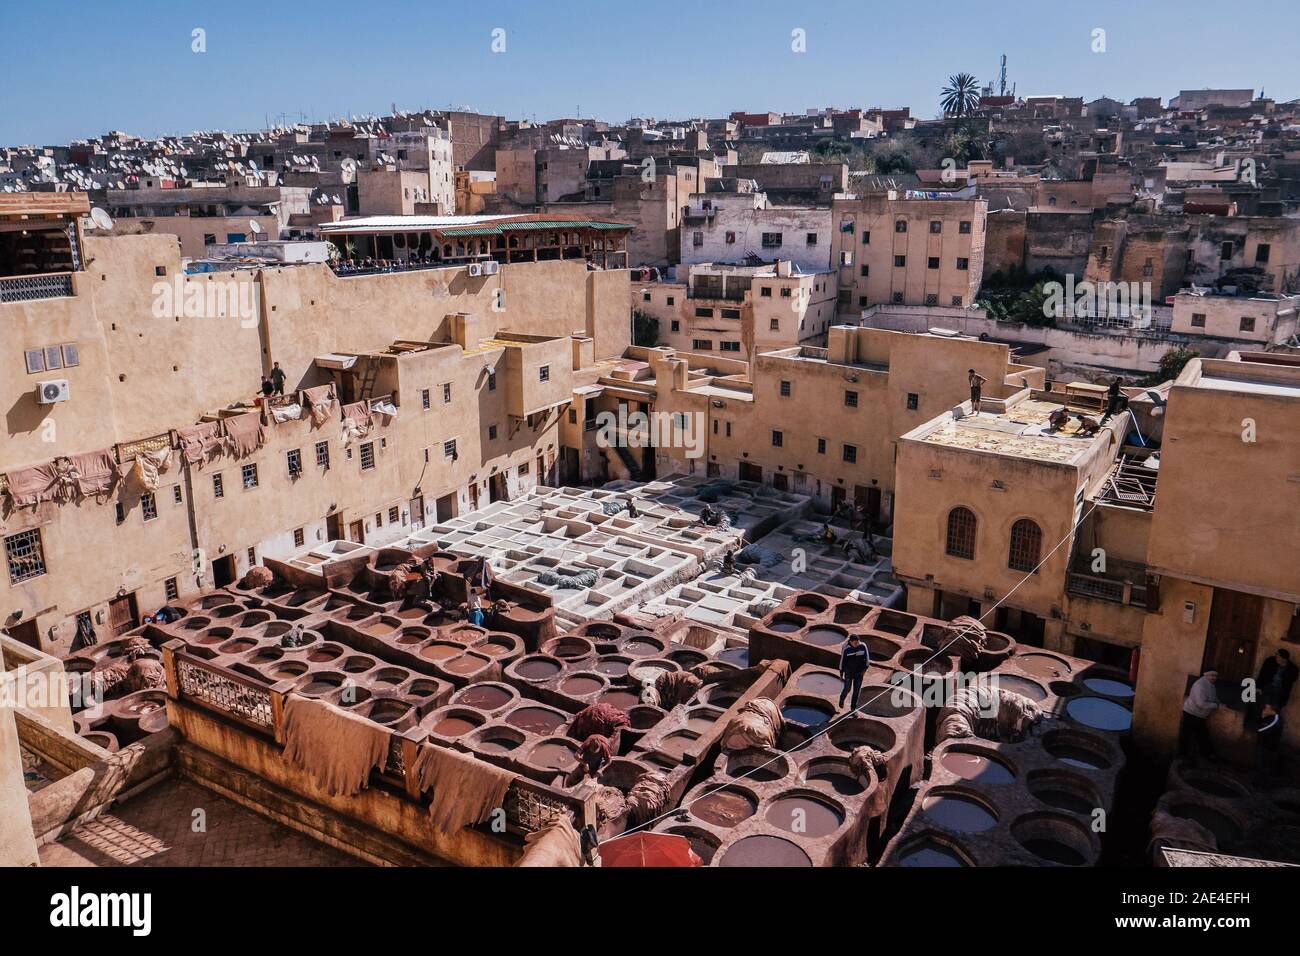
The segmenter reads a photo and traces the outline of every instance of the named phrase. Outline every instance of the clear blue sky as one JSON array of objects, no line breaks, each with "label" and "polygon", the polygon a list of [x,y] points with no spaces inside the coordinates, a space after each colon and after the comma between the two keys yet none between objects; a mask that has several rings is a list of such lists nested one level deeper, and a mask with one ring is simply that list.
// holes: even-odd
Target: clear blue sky
[{"label": "clear blue sky", "polygon": [[[1252,0],[1234,5],[1215,0],[1096,0],[1091,4],[1014,0],[991,4],[830,0],[599,4],[586,0],[459,3],[318,0],[254,3],[135,0],[0,0],[0,144],[54,144],[116,128],[148,136],[215,128],[247,130],[303,113],[307,120],[453,104],[510,117],[596,116],[616,123],[634,115],[678,117],[725,114],[732,110],[799,110],[816,106],[911,106],[915,115],[934,116],[939,89],[948,75],[965,69],[984,81],[995,79],[999,55],[1005,51],[1018,94],[1057,93],[1128,100],[1138,95],[1174,96],[1181,87],[1254,87],[1280,100],[1300,97],[1294,47],[1300,32],[1300,0]],[[206,29],[207,53],[191,52],[191,30]],[[806,30],[807,53],[791,53],[791,30]],[[1093,28],[1106,29],[1106,53],[1091,52]],[[491,30],[506,30],[506,52],[491,52]]]}]

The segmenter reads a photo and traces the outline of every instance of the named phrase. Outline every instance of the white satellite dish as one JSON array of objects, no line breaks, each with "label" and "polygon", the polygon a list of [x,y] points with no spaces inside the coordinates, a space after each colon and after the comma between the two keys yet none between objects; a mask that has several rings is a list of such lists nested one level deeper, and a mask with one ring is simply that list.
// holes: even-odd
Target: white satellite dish
[{"label": "white satellite dish", "polygon": [[261,233],[262,230],[260,225],[255,219],[250,219],[249,223],[252,234],[256,236]]},{"label": "white satellite dish", "polygon": [[96,207],[91,210],[90,217],[96,228],[107,230],[112,230],[114,223],[112,217],[102,208]]}]

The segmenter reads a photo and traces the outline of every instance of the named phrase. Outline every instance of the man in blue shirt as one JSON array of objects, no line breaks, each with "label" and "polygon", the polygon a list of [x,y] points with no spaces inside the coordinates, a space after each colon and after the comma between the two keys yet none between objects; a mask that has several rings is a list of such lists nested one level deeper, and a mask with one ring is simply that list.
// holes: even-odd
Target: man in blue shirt
[{"label": "man in blue shirt", "polygon": [[864,676],[870,664],[869,651],[858,635],[850,635],[842,650],[839,672],[844,682],[838,705],[842,709],[851,689],[852,693],[852,709],[856,710]]}]

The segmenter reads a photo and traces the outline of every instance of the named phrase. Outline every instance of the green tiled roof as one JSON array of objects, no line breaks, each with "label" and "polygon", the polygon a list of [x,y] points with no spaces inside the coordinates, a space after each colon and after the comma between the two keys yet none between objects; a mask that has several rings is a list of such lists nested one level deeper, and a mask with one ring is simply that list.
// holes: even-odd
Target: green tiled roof
[{"label": "green tiled roof", "polygon": [[592,220],[545,220],[453,227],[437,230],[442,235],[448,237],[465,237],[495,235],[516,231],[530,231],[554,229],[631,230],[631,224]]}]

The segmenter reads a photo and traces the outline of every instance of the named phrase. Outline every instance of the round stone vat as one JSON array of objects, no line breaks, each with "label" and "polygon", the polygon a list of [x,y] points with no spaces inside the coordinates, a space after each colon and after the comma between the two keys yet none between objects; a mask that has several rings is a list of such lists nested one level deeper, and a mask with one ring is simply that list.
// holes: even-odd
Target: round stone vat
[{"label": "round stone vat", "polygon": [[116,752],[119,748],[119,743],[117,737],[111,732],[104,730],[92,730],[81,735],[89,742],[101,747],[110,752]]},{"label": "round stone vat", "polygon": [[684,837],[690,844],[692,850],[698,855],[705,866],[709,865],[713,859],[721,842],[720,838],[704,829],[686,824],[674,824],[659,831]]},{"label": "round stone vat", "polygon": [[698,733],[703,733],[711,729],[723,712],[717,708],[706,706],[697,706],[689,710],[686,716],[685,727]]},{"label": "round stone vat", "polygon": [[795,689],[809,694],[813,694],[824,697],[837,697],[842,690],[843,682],[839,675],[831,671],[812,671],[801,676],[796,680]]},{"label": "round stone vat", "polygon": [[343,673],[332,671],[319,671],[305,675],[293,688],[298,693],[308,697],[321,698],[340,689],[347,678]]},{"label": "round stone vat", "polygon": [[468,685],[457,692],[452,698],[452,703],[472,708],[487,714],[498,713],[519,700],[519,694],[516,689],[506,684],[497,682],[482,682]]},{"label": "round stone vat", "polygon": [[1070,680],[1072,667],[1066,660],[1055,655],[1039,651],[1026,651],[1011,657],[1011,664],[1027,675],[1045,681],[1064,679]]},{"label": "round stone vat", "polygon": [[800,631],[807,626],[807,617],[789,612],[779,612],[772,617],[763,627],[767,630],[777,633],[790,634]]},{"label": "round stone vat", "polygon": [[418,720],[418,713],[411,702],[391,697],[372,698],[363,712],[371,720],[400,733],[415,726]]},{"label": "round stone vat", "polygon": [[563,663],[554,657],[538,654],[527,655],[510,665],[509,670],[513,677],[532,683],[540,683],[548,681],[559,675],[564,667]]},{"label": "round stone vat", "polygon": [[529,703],[515,708],[505,715],[504,722],[515,728],[539,735],[547,735],[555,733],[568,719],[566,715],[556,709],[541,705]]},{"label": "round stone vat", "polygon": [[800,695],[788,695],[781,704],[781,714],[786,721],[809,727],[816,727],[826,723],[836,714],[834,708],[824,700]]},{"label": "round stone vat", "polygon": [[894,640],[876,635],[865,635],[863,641],[867,647],[872,662],[879,663],[891,660],[901,651],[902,644]]},{"label": "round stone vat", "polygon": [[272,616],[269,612],[262,610],[252,610],[245,613],[237,622],[237,626],[241,628],[248,629],[262,625],[272,620]]},{"label": "round stone vat", "polygon": [[873,630],[901,637],[907,637],[917,624],[917,618],[910,614],[890,609],[881,609],[875,617],[868,622],[868,626]]},{"label": "round stone vat", "polygon": [[660,753],[679,761],[681,760],[685,752],[693,747],[700,738],[699,734],[686,730],[677,730],[666,735],[661,739],[655,749]]},{"label": "round stone vat", "polygon": [[572,635],[563,635],[551,639],[543,643],[539,649],[542,654],[551,656],[566,662],[574,662],[583,660],[595,654],[595,647],[593,642],[583,637]]},{"label": "round stone vat", "polygon": [[211,622],[211,618],[204,616],[191,616],[180,621],[180,628],[184,630],[199,630],[208,626]]},{"label": "round stone vat", "polygon": [[404,647],[417,645],[431,638],[433,633],[431,629],[423,626],[404,627],[394,640],[395,645]]},{"label": "round stone vat", "polygon": [[1135,696],[1134,688],[1128,682],[1104,675],[1090,676],[1086,674],[1079,677],[1085,688],[1095,694],[1122,700],[1128,700]]},{"label": "round stone vat", "polygon": [[878,685],[863,688],[857,713],[863,715],[886,718],[896,718],[906,716],[915,712],[920,708],[921,702],[917,695],[905,688],[891,685],[887,689]]},{"label": "round stone vat", "polygon": [[318,645],[311,645],[306,654],[306,660],[310,663],[316,664],[330,662],[335,660],[347,652],[347,648],[337,643],[325,642]]},{"label": "round stone vat", "polygon": [[722,651],[716,656],[715,661],[733,665],[739,668],[747,668],[749,665],[749,650],[747,646],[741,646],[727,648]]},{"label": "round stone vat", "polygon": [[612,687],[600,694],[597,700],[601,702],[625,711],[629,711],[641,702],[639,693],[634,690],[618,687]]},{"label": "round stone vat", "polygon": [[644,686],[648,685],[653,686],[659,677],[666,673],[676,671],[680,669],[676,663],[666,658],[645,658],[636,661],[630,665],[628,672],[629,679],[634,683]]},{"label": "round stone vat", "polygon": [[907,867],[973,867],[970,856],[954,841],[942,834],[936,833],[923,833],[901,846],[896,858],[899,865]]},{"label": "round stone vat", "polygon": [[197,644],[204,645],[208,645],[217,644],[230,638],[234,633],[232,628],[223,626],[214,626],[199,632],[193,639]]},{"label": "round stone vat", "polygon": [[707,704],[724,709],[728,708],[739,699],[740,691],[733,688],[720,685],[714,685],[704,689],[704,700]]},{"label": "round stone vat", "polygon": [[707,655],[697,650],[690,648],[675,648],[666,655],[668,659],[682,669],[688,669],[704,662],[708,659]]},{"label": "round stone vat", "polygon": [[272,665],[266,670],[267,676],[277,681],[299,677],[307,671],[308,663],[298,660],[283,660]]},{"label": "round stone vat", "polygon": [[338,665],[347,673],[352,674],[360,674],[370,670],[375,667],[378,663],[377,659],[363,655],[351,655],[344,658]]},{"label": "round stone vat", "polygon": [[630,725],[633,730],[642,731],[649,730],[658,724],[665,717],[665,711],[658,707],[646,704],[638,704],[629,708],[627,712],[629,717]]},{"label": "round stone vat", "polygon": [[1099,730],[1114,732],[1125,732],[1130,728],[1132,721],[1132,712],[1122,705],[1106,698],[1087,696],[1072,698],[1066,705],[1065,712],[1068,718],[1084,726]]},{"label": "round stone vat", "polygon": [[1063,769],[1050,768],[1029,771],[1026,778],[1026,784],[1030,792],[1043,803],[1056,809],[1087,816],[1103,804],[1094,784],[1081,774]]},{"label": "round stone vat", "polygon": [[1034,812],[1020,817],[1011,824],[1011,834],[1017,842],[1041,861],[1069,866],[1085,865],[1094,859],[1097,851],[1096,842],[1089,829],[1074,818],[1055,812]]},{"label": "round stone vat", "polygon": [[729,829],[755,814],[758,807],[758,799],[754,793],[746,788],[731,785],[710,790],[690,802],[687,808],[692,816],[699,820],[716,827]]},{"label": "round stone vat", "polygon": [[916,648],[902,654],[898,662],[900,666],[909,671],[918,671],[924,675],[946,675],[953,670],[952,658],[942,655],[936,656],[932,651],[920,648]]},{"label": "round stone vat", "polygon": [[276,638],[288,632],[293,626],[290,622],[281,620],[274,620],[267,623],[262,629],[262,636],[269,638]]},{"label": "round stone vat", "polygon": [[255,667],[264,668],[281,659],[284,654],[283,648],[275,647],[265,647],[252,650],[246,656],[246,662]]},{"label": "round stone vat", "polygon": [[216,648],[219,653],[230,655],[242,654],[256,647],[257,645],[256,640],[250,637],[238,637],[227,641]]},{"label": "round stone vat", "polygon": [[991,829],[997,825],[997,815],[991,804],[971,790],[953,787],[935,787],[928,790],[922,801],[922,809],[928,821],[949,830],[964,833],[977,833]]},{"label": "round stone vat", "polygon": [[812,867],[812,862],[806,852],[790,839],[764,834],[757,834],[743,838],[728,846],[722,853],[717,865],[728,867]]},{"label": "round stone vat", "polygon": [[1005,759],[986,747],[964,744],[950,744],[938,758],[939,767],[967,782],[982,785],[1001,785],[1012,783],[1016,776],[1015,772]]},{"label": "round stone vat", "polygon": [[407,669],[393,665],[376,666],[368,676],[369,683],[376,688],[395,687],[411,679],[413,673]]},{"label": "round stone vat", "polygon": [[[1239,782],[1224,774],[1205,768],[1197,768],[1193,769],[1183,768],[1179,774],[1184,785],[1207,795],[1222,798],[1234,798],[1248,796],[1250,791]],[[1300,812],[1299,804],[1292,812]]]},{"label": "round stone vat", "polygon": [[623,678],[627,675],[632,659],[625,656],[615,655],[602,655],[591,665],[594,671],[612,680]]},{"label": "round stone vat", "polygon": [[807,784],[828,788],[833,792],[842,796],[855,796],[861,794],[864,790],[863,784],[852,771],[847,760],[839,757],[819,757],[808,761],[804,766],[801,773],[801,779]]},{"label": "round stone vat", "polygon": [[504,662],[512,660],[522,655],[524,648],[523,640],[514,635],[502,632],[495,632],[490,634],[485,638],[472,645],[474,651]]},{"label": "round stone vat", "polygon": [[432,679],[423,677],[414,677],[401,691],[404,696],[414,699],[418,704],[423,705],[437,694],[441,688],[438,682]]},{"label": "round stone vat", "polygon": [[459,678],[469,678],[473,675],[493,666],[493,660],[487,656],[473,652],[466,652],[457,656],[441,661],[438,665],[446,672]]},{"label": "round stone vat", "polygon": [[525,750],[521,758],[523,762],[539,770],[566,773],[574,769],[578,763],[579,744],[565,737],[553,736],[544,738]]},{"label": "round stone vat", "polygon": [[769,800],[764,815],[765,820],[774,827],[812,839],[819,839],[831,835],[843,825],[848,813],[840,802],[810,789],[795,789],[781,794]]},{"label": "round stone vat", "polygon": [[482,712],[470,707],[454,705],[449,705],[433,711],[423,717],[420,721],[420,726],[429,731],[431,735],[446,738],[459,738],[481,727],[487,720],[487,716]]},{"label": "round stone vat", "polygon": [[794,609],[805,614],[817,615],[826,611],[829,606],[829,602],[827,598],[821,595],[809,592],[798,594],[793,605]]},{"label": "round stone vat", "polygon": [[427,642],[419,649],[418,654],[421,658],[434,662],[441,662],[455,657],[464,652],[465,645],[455,642],[436,639]]},{"label": "round stone vat", "polygon": [[598,673],[585,671],[570,675],[562,679],[559,685],[559,692],[576,699],[582,699],[602,691],[609,685],[607,679]]},{"label": "round stone vat", "polygon": [[1112,751],[1105,741],[1088,733],[1072,730],[1054,730],[1043,734],[1042,743],[1045,750],[1063,764],[1085,770],[1107,770],[1112,764]]},{"label": "round stone vat", "polygon": [[1213,833],[1219,849],[1223,851],[1235,846],[1242,838],[1244,828],[1231,816],[1219,809],[1192,800],[1172,801],[1168,808],[1171,815],[1196,821]]},{"label": "round stone vat", "polygon": [[831,743],[841,751],[850,752],[857,747],[866,745],[886,754],[892,751],[897,741],[896,734],[890,726],[877,720],[858,717],[839,721],[828,733]]},{"label": "round stone vat", "polygon": [[522,745],[528,738],[526,734],[513,728],[500,726],[494,726],[475,732],[467,741],[470,748],[479,753],[488,754],[503,754],[512,752]]},{"label": "round stone vat", "polygon": [[848,634],[847,630],[842,627],[834,625],[814,625],[802,633],[802,641],[820,647],[837,648],[847,640]]},{"label": "round stone vat", "polygon": [[667,648],[663,641],[648,634],[636,633],[620,643],[619,652],[624,655],[639,659],[657,657],[663,655]]},{"label": "round stone vat", "polygon": [[756,783],[769,782],[783,779],[789,775],[789,762],[786,757],[772,753],[764,749],[752,748],[731,753],[727,758],[725,769],[727,775],[734,778],[743,779]]},{"label": "round stone vat", "polygon": [[977,670],[984,671],[994,668],[1013,655],[1017,647],[1016,642],[1007,635],[998,632],[986,631],[984,646],[981,650],[977,665]]},{"label": "round stone vat", "polygon": [[576,636],[583,636],[593,641],[606,642],[616,642],[623,636],[624,630],[618,625],[607,622],[591,622],[579,628],[575,633]]},{"label": "round stone vat", "polygon": [[1051,694],[1059,698],[1069,698],[1078,695],[1081,689],[1075,684],[1071,682],[1060,680],[1049,682],[1048,689]]},{"label": "round stone vat", "polygon": [[1046,688],[1037,682],[1019,675],[1002,672],[997,672],[989,676],[989,687],[1017,694],[1035,702],[1040,702],[1046,699],[1048,695]]},{"label": "round stone vat", "polygon": [[872,606],[851,602],[842,602],[836,606],[832,619],[836,624],[852,626],[861,623],[873,610]]}]

